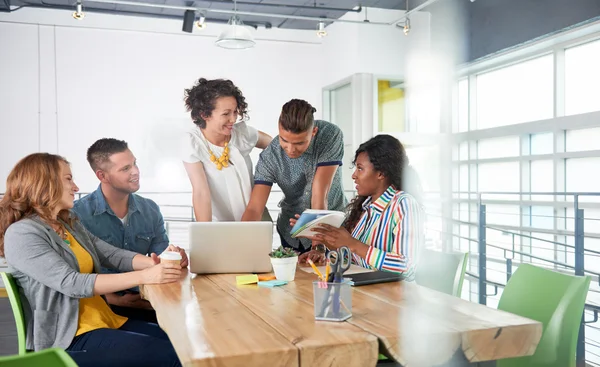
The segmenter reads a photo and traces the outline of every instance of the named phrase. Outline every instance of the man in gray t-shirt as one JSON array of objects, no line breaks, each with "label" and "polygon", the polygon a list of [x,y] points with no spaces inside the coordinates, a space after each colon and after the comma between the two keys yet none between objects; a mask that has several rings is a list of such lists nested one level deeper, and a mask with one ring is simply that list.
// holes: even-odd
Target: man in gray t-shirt
[{"label": "man in gray t-shirt", "polygon": [[248,206],[242,218],[249,221],[260,219],[267,202],[272,186],[275,182],[282,190],[285,198],[280,202],[281,212],[277,221],[277,229],[282,239],[282,245],[293,248],[303,254],[311,249],[311,241],[307,239],[293,239],[290,235],[290,219],[308,209],[326,209],[343,211],[347,203],[343,193],[341,172],[337,167],[341,166],[344,152],[343,135],[339,127],[326,121],[314,120],[313,114],[316,110],[306,101],[293,99],[284,105],[279,120],[279,134],[260,155],[254,178],[254,186]]}]

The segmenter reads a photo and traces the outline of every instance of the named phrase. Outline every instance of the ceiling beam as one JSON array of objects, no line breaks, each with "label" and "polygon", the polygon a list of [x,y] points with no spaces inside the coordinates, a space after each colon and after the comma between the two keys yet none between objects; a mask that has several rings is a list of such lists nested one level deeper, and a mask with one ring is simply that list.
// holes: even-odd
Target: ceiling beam
[{"label": "ceiling beam", "polygon": [[[356,7],[352,8],[339,8],[319,6],[293,5],[289,4],[275,3],[266,3],[262,2],[256,3],[257,2],[235,1],[239,5],[264,6],[274,7],[278,7],[294,9],[320,10],[327,11],[333,11],[354,12],[359,13],[362,11],[362,7],[360,4]],[[217,1],[220,4],[228,4],[234,5],[234,1],[228,0]]]},{"label": "ceiling beam", "polygon": [[[251,12],[247,11],[219,9],[202,7],[193,8],[193,7],[162,4],[140,2],[136,1],[122,0],[85,0],[86,3],[103,3],[133,6],[183,10],[191,10],[208,13],[217,13],[224,14],[253,16],[277,18],[288,19],[293,19],[319,21],[330,23],[338,22],[347,23],[388,26],[396,23],[380,22],[365,22],[361,20],[352,20],[321,17],[317,17],[293,15],[289,15],[273,13]],[[438,0],[428,0],[434,2]]]}]

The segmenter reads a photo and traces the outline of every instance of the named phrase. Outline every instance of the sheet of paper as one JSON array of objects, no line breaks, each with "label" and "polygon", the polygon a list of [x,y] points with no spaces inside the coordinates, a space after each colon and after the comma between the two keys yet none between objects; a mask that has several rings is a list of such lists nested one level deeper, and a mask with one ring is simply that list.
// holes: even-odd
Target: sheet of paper
[{"label": "sheet of paper", "polygon": [[250,275],[244,275],[236,276],[236,281],[237,285],[241,285],[252,284],[258,283],[258,277],[255,273]]},{"label": "sheet of paper", "polygon": [[270,280],[268,281],[259,281],[258,284],[259,287],[274,287],[284,285],[288,283],[287,281],[274,280]]},{"label": "sheet of paper", "polygon": [[[373,270],[367,269],[357,265],[351,264],[350,268],[343,275],[347,275],[367,272],[371,272]],[[312,268],[307,264],[306,266],[302,265],[299,265],[298,268],[303,271],[310,273],[316,274]],[[322,265],[324,266],[317,266],[317,269],[323,274],[325,274],[326,269],[326,266]]]}]

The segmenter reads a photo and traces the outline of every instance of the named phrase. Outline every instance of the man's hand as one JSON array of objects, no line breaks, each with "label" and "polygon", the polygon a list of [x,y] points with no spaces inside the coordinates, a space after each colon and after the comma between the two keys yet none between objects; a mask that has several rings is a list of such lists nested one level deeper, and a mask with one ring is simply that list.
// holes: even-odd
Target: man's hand
[{"label": "man's hand", "polygon": [[121,296],[117,294],[113,293],[107,294],[105,295],[108,301],[108,303],[117,306],[134,308],[145,309],[152,309],[150,302],[142,299],[139,293],[128,292]]}]

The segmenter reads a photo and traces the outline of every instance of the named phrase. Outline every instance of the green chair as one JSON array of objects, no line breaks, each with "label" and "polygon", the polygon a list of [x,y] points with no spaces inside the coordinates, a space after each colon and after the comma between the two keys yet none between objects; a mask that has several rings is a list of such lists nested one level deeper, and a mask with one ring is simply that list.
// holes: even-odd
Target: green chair
[{"label": "green chair", "polygon": [[1,277],[7,292],[13,313],[16,325],[18,345],[18,354],[23,355],[27,353],[26,346],[26,327],[21,300],[19,295],[19,291],[14,279],[10,273],[0,272]]},{"label": "green chair", "polygon": [[521,264],[507,284],[502,294],[497,308],[506,311],[541,322],[543,326],[543,334],[533,356],[505,359],[497,361],[497,367],[574,367],[576,361],[575,357],[578,334],[581,323],[584,306],[591,278],[587,276],[572,276],[544,269],[528,264]]},{"label": "green chair", "polygon": [[77,367],[77,365],[69,355],[64,350],[57,348],[51,348],[40,351],[28,353],[24,355],[18,355],[6,357],[0,357],[0,366],[5,367],[26,367],[33,366],[56,367]]},{"label": "green chair", "polygon": [[415,282],[420,285],[429,288],[457,297],[461,297],[462,287],[468,260],[468,253],[456,252],[442,252],[425,249],[421,253],[415,276]]}]

